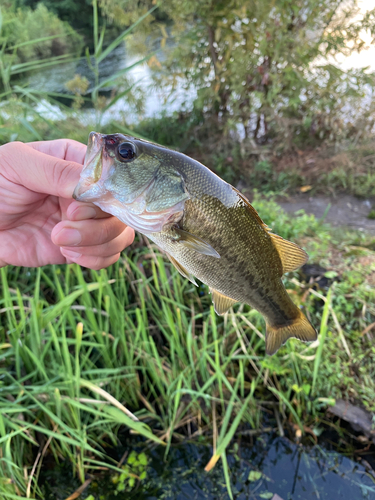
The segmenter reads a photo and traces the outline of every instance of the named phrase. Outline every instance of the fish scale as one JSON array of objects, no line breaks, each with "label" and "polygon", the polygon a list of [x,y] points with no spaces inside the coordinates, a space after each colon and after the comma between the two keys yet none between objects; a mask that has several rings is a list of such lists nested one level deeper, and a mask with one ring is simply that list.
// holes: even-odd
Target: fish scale
[{"label": "fish scale", "polygon": [[[281,263],[279,255],[271,242],[271,238],[255,223],[238,202],[233,211],[216,200],[211,200],[207,203],[194,200],[186,201],[185,208],[185,214],[181,224],[182,228],[207,240],[210,244],[220,255],[220,259],[206,255],[198,254],[193,250],[180,245],[174,240],[170,230],[149,235],[152,240],[181,264],[193,275],[213,289],[240,302],[244,302],[250,305],[277,324],[290,319],[296,307],[287,293],[279,277],[281,273]],[[266,269],[271,264],[276,272],[271,274]],[[220,220],[224,220],[223,229],[218,228]],[[216,206],[216,210],[212,210],[212,206]],[[262,254],[258,251],[262,247]]]},{"label": "fish scale", "polygon": [[[195,283],[194,276],[208,285],[211,291],[216,313],[223,314],[236,302],[243,302],[258,310],[266,319],[266,352],[273,355],[290,336],[304,341],[311,341],[317,339],[317,333],[299,308],[293,303],[280,279],[284,273],[296,269],[306,262],[307,254],[296,245],[272,233],[262,221],[256,211],[242,194],[203,165],[181,153],[144,141],[120,134],[104,135],[91,133],[81,181],[77,186],[74,195],[77,200],[92,202],[147,236],[166,252],[180,273]],[[126,151],[132,148],[131,160],[120,157],[119,145]],[[98,180],[98,158],[102,159],[101,174]]]}]

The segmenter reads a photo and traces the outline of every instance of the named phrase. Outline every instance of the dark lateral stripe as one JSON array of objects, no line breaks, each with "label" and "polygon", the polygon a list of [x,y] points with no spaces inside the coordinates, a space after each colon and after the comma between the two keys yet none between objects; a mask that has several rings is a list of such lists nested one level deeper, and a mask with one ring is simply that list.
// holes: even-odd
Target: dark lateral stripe
[{"label": "dark lateral stripe", "polygon": [[[265,288],[261,286],[257,289],[257,293],[259,296],[265,303],[268,306],[272,309],[272,313],[282,318],[283,319],[287,320],[291,319],[288,315],[286,310],[287,308],[287,303],[285,308],[278,302],[273,299],[270,295],[266,293]],[[260,308],[263,309],[263,307]]]}]

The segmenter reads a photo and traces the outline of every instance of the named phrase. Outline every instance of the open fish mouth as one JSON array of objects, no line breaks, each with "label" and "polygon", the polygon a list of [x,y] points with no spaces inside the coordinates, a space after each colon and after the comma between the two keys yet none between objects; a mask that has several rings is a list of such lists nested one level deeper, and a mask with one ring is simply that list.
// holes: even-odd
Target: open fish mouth
[{"label": "open fish mouth", "polygon": [[73,193],[73,198],[79,201],[91,201],[92,199],[97,197],[97,190],[91,188],[100,180],[103,168],[103,149],[104,143],[103,136],[100,134],[92,131],[89,136],[88,145],[85,158],[84,163],[79,182],[76,187]]},{"label": "open fish mouth", "polygon": [[[123,164],[119,163],[113,151],[117,146],[114,141],[117,137],[91,132],[89,136],[87,150],[79,181],[73,193],[73,198],[81,202],[92,202],[105,212],[110,213],[129,226],[145,234],[150,234],[162,231],[164,226],[173,224],[182,218],[185,202],[188,197],[185,192],[179,193],[177,197],[172,194],[170,189],[165,192],[170,204],[165,202],[164,197],[160,200],[152,198],[152,194],[161,184],[164,189],[168,188],[168,178],[161,176],[157,177],[159,169],[159,161],[151,158],[151,166],[154,171],[134,187],[138,176],[142,177],[142,165],[137,166],[127,185],[123,183],[123,178],[116,182],[116,167],[123,168]],[[179,176],[175,176],[174,181],[179,189],[181,181]],[[147,203],[151,197],[154,203]],[[127,193],[127,198],[123,192]]]}]

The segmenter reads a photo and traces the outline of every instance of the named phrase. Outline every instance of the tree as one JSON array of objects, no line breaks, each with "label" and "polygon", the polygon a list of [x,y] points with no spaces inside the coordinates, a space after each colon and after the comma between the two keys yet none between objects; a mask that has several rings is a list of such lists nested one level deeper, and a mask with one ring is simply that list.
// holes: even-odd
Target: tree
[{"label": "tree", "polygon": [[91,34],[93,22],[92,0],[12,0],[7,1],[13,4],[15,8],[21,8],[28,7],[35,9],[38,4],[42,3],[46,6],[48,10],[54,13],[62,20],[67,22],[75,29],[82,29],[86,34]]},{"label": "tree", "polygon": [[81,36],[67,23],[62,21],[52,12],[48,10],[44,4],[39,3],[33,11],[31,8],[16,9],[12,9],[11,6],[2,8],[1,13],[2,20],[0,28],[0,44],[2,45],[3,55],[7,60],[13,64],[31,62],[37,59],[47,59],[55,56],[59,56],[71,54],[79,55],[83,47],[83,41]]},{"label": "tree", "polygon": [[[357,0],[223,0],[164,0],[160,6],[173,21],[173,33],[176,38],[176,45],[164,67],[162,75],[164,81],[176,82],[176,76],[183,76],[186,85],[193,84],[198,90],[196,105],[207,114],[215,116],[218,123],[224,126],[230,123],[242,122],[246,137],[251,136],[259,142],[276,134],[289,142],[294,137],[307,131],[325,136],[335,128],[339,130],[342,119],[338,112],[348,100],[360,99],[366,93],[366,85],[374,85],[374,75],[361,70],[345,72],[341,71],[332,63],[327,62],[327,57],[334,58],[341,53],[346,55],[366,48],[360,36],[363,29],[369,30],[375,36],[375,9],[369,12],[361,19],[355,18],[358,13]],[[373,112],[373,107],[366,112]]]}]

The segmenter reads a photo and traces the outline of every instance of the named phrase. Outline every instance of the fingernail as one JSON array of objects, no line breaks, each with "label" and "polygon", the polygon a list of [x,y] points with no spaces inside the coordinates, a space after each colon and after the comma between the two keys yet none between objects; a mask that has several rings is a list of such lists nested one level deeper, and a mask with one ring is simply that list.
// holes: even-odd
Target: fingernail
[{"label": "fingernail", "polygon": [[78,208],[72,213],[72,219],[74,216],[74,220],[82,220],[95,218],[97,214],[95,208],[87,206],[83,206]]},{"label": "fingernail", "polygon": [[58,237],[59,245],[68,246],[72,246],[80,244],[82,240],[81,234],[78,230],[69,228],[64,228],[58,233]]},{"label": "fingernail", "polygon": [[77,260],[82,254],[79,253],[74,251],[63,248],[62,247],[61,252],[65,257],[66,257],[73,260]]}]

